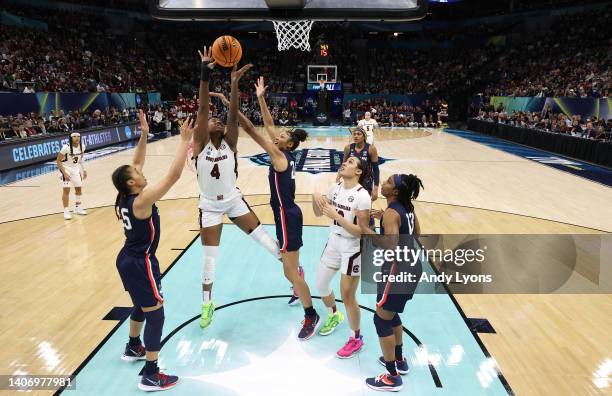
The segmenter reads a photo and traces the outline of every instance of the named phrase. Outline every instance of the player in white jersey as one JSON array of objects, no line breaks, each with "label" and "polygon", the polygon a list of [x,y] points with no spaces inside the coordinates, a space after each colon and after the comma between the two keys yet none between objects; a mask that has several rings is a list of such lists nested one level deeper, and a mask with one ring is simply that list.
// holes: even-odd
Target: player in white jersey
[{"label": "player in white jersey", "polygon": [[87,215],[86,211],[82,206],[82,181],[87,178],[87,173],[84,166],[84,158],[85,146],[81,141],[80,133],[74,132],[70,135],[68,144],[63,145],[56,158],[56,162],[60,172],[60,179],[63,189],[62,200],[64,211],[64,219],[69,221],[72,217],[69,208],[69,204],[70,184],[74,187],[76,196],[75,207],[75,213],[81,215]]},{"label": "player in white jersey", "polygon": [[335,297],[330,285],[331,280],[340,269],[341,272],[340,288],[342,299],[346,309],[350,327],[353,332],[348,341],[336,354],[341,358],[349,358],[355,356],[364,346],[363,338],[360,334],[360,310],[356,297],[361,271],[361,250],[360,239],[362,232],[360,227],[368,227],[370,220],[371,198],[366,189],[361,185],[360,180],[367,176],[368,166],[364,161],[357,157],[351,157],[341,165],[339,173],[343,181],[333,185],[325,196],[318,193],[313,194],[313,209],[316,216],[325,215],[334,221],[330,228],[330,233],[328,241],[321,257],[317,272],[316,285],[323,301],[330,313],[324,325],[319,332],[320,335],[330,335],[344,319],[342,313],[336,309]]},{"label": "player in white jersey", "polygon": [[212,49],[204,47],[204,53],[199,52],[201,60],[201,69],[199,93],[200,102],[194,135],[193,159],[197,170],[200,191],[199,218],[201,239],[203,247],[202,286],[203,301],[200,328],[206,328],[211,324],[215,305],[211,295],[222,228],[223,215],[227,215],[236,225],[280,260],[278,244],[268,235],[257,217],[244,200],[241,192],[236,186],[237,174],[238,110],[239,94],[238,81],[253,65],[247,65],[238,70],[234,67],[231,74],[231,95],[226,127],[219,118],[209,118],[209,82],[215,63],[212,58]]},{"label": "player in white jersey", "polygon": [[365,142],[371,145],[374,143],[374,131],[378,126],[378,122],[371,117],[371,112],[365,112],[364,118],[358,122],[358,126],[363,128],[366,132],[367,137]]}]

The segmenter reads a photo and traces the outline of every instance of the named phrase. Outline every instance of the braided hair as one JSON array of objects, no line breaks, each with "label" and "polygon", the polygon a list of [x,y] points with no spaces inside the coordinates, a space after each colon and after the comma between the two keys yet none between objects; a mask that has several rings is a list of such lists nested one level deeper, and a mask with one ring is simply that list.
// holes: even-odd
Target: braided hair
[{"label": "braided hair", "polygon": [[[70,154],[73,155],[73,138],[72,133],[69,137]],[[82,139],[79,140],[79,145],[80,153],[83,154],[82,143]]]},{"label": "braided hair", "polygon": [[411,174],[409,175],[402,174],[400,175],[395,175],[394,179],[395,183],[395,187],[398,191],[397,201],[405,208],[407,212],[412,212],[414,208],[411,201],[417,198],[422,187],[424,189],[422,182],[416,175]]},{"label": "braided hair", "polygon": [[112,175],[112,180],[114,185],[118,192],[115,202],[115,212],[118,219],[122,219],[119,213],[119,206],[124,203],[131,191],[127,183],[127,181],[131,179],[130,165],[122,165],[115,170]]}]

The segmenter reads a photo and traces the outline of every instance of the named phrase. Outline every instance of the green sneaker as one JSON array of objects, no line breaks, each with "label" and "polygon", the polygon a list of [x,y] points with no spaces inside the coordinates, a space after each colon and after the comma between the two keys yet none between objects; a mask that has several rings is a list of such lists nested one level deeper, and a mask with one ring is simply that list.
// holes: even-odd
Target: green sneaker
[{"label": "green sneaker", "polygon": [[202,312],[200,322],[200,326],[202,329],[206,328],[212,323],[212,319],[215,308],[215,306],[214,301],[210,301],[209,303],[202,303]]},{"label": "green sneaker", "polygon": [[333,314],[329,314],[324,325],[319,331],[319,335],[326,336],[332,333],[336,328],[340,324],[344,321],[344,317],[340,311],[337,311]]}]

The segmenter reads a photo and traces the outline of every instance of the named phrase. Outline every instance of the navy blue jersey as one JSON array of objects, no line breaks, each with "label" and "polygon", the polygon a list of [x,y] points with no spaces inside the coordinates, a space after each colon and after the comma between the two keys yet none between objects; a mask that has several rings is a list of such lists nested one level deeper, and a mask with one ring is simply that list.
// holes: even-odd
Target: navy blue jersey
[{"label": "navy blue jersey", "polygon": [[356,147],[356,143],[351,143],[349,150],[349,157],[358,157],[367,164],[368,171],[368,175],[364,179],[362,185],[371,195],[373,187],[373,176],[371,166],[372,162],[371,157],[369,152],[370,144],[366,143],[362,150],[358,151]]},{"label": "navy blue jersey", "polygon": [[138,194],[128,195],[126,200],[120,203],[117,210],[123,222],[126,239],[124,246],[122,250],[125,252],[133,255],[145,257],[147,255],[154,257],[159,242],[160,234],[160,219],[158,210],[155,203],[152,208],[152,214],[148,219],[144,220],[137,219],[134,215],[133,210],[133,203]]},{"label": "navy blue jersey", "polygon": [[271,206],[278,208],[295,206],[295,161],[293,155],[288,151],[283,151],[288,163],[288,166],[286,170],[282,172],[277,172],[271,164],[269,168],[269,180],[271,196]]},{"label": "navy blue jersey", "polygon": [[[398,202],[393,202],[387,207],[396,211],[400,215],[401,223],[399,229],[399,235],[413,235],[414,230],[415,226],[415,219],[414,212],[407,212],[403,205]],[[380,231],[381,235],[384,235],[383,221],[381,219],[381,224]]]}]

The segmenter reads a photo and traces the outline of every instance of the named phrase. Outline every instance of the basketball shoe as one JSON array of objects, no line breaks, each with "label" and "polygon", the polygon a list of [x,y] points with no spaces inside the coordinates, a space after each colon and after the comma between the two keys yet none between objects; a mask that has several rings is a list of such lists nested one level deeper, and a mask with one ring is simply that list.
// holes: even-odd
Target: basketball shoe
[{"label": "basketball shoe", "polygon": [[145,359],[146,353],[145,347],[141,344],[136,346],[131,346],[128,344],[126,344],[126,347],[121,359],[125,361],[134,361],[141,360]]},{"label": "basketball shoe", "polygon": [[344,359],[350,358],[354,356],[362,350],[364,346],[363,338],[362,336],[355,338],[351,336],[344,346],[337,352],[337,357]]},{"label": "basketball shoe", "polygon": [[385,373],[378,376],[366,379],[366,385],[370,388],[374,390],[381,391],[387,391],[396,392],[402,389],[403,385],[403,382],[400,375],[394,376],[390,375],[389,373]]},{"label": "basketball shoe", "polygon": [[202,329],[206,328],[211,324],[213,315],[215,308],[214,300],[213,302],[212,300],[208,303],[202,303],[202,310],[200,322],[200,326]]},{"label": "basketball shoe", "polygon": [[[403,375],[407,374],[410,370],[410,368],[405,357],[400,361],[395,360],[396,368],[397,372],[402,375]],[[381,356],[378,361],[384,366],[386,366],[385,361],[383,356]]]},{"label": "basketball shoe", "polygon": [[172,375],[167,375],[160,372],[150,375],[143,373],[141,381],[138,385],[139,389],[146,391],[156,391],[167,390],[173,387],[178,383],[179,377]]},{"label": "basketball shoe", "polygon": [[298,335],[298,339],[304,341],[310,339],[314,334],[318,326],[321,317],[317,314],[313,315],[315,316],[310,316],[306,315],[302,323],[302,327]]},{"label": "basketball shoe", "polygon": [[344,320],[343,314],[339,310],[334,313],[328,315],[326,321],[322,327],[319,331],[319,335],[326,336],[332,333],[340,323],[341,324]]}]

